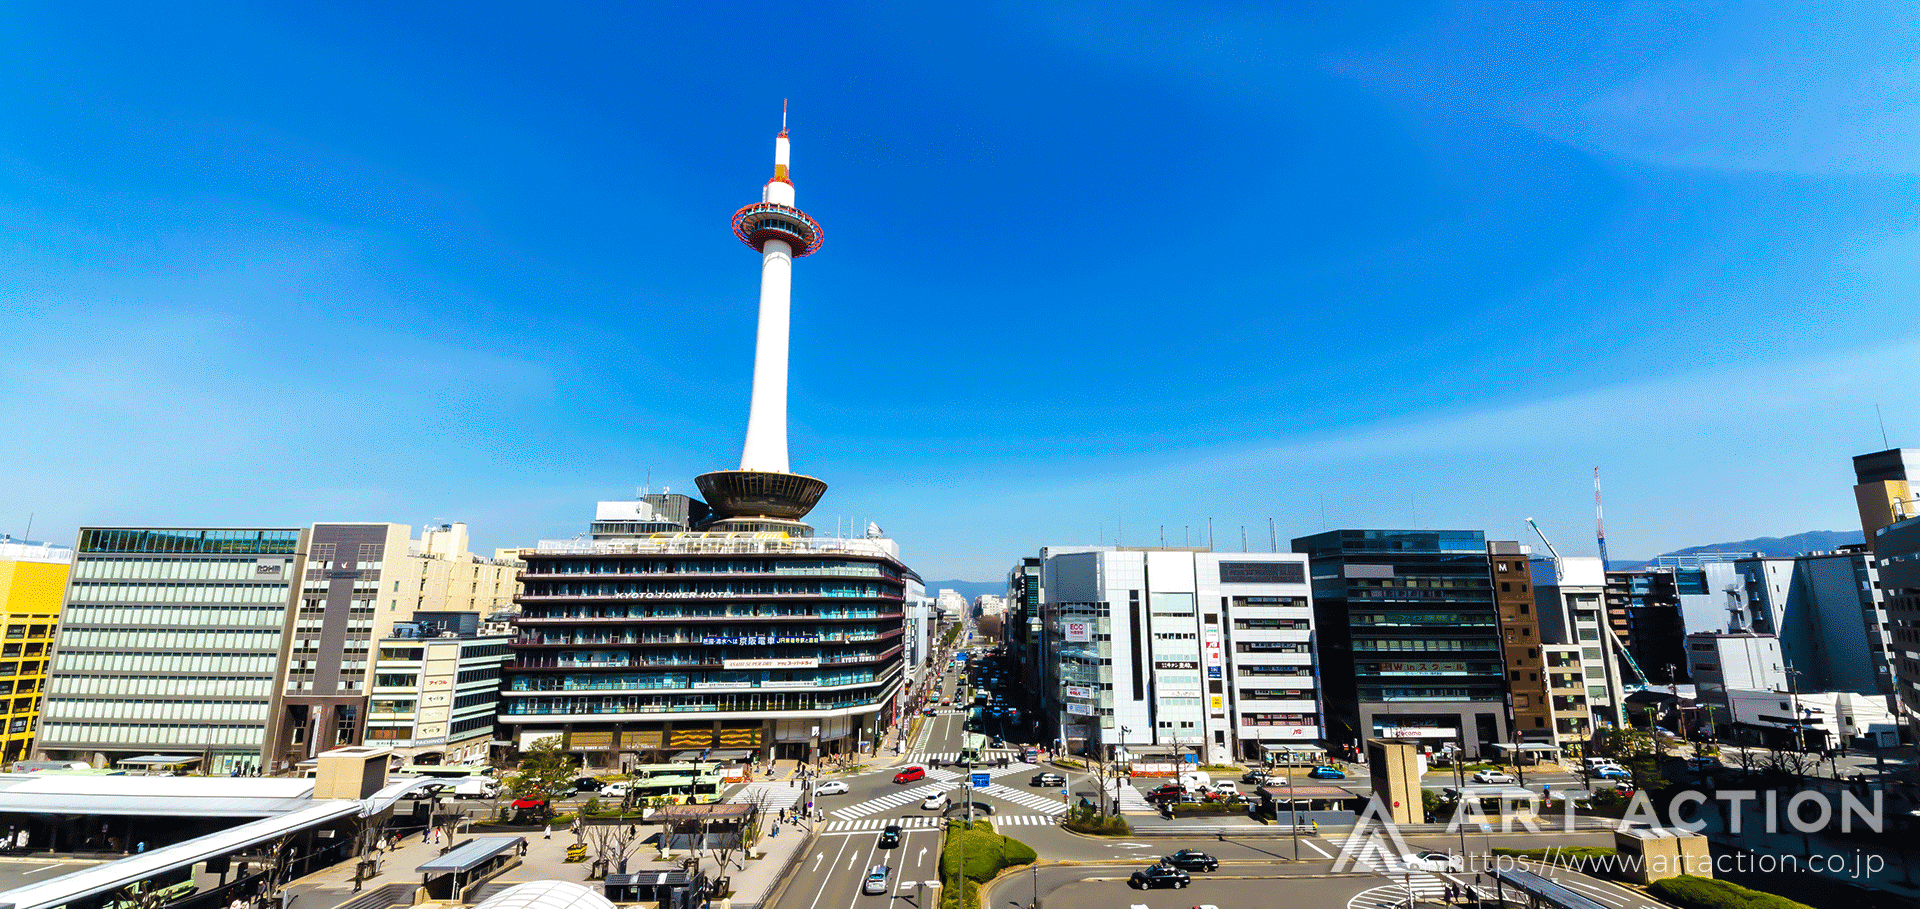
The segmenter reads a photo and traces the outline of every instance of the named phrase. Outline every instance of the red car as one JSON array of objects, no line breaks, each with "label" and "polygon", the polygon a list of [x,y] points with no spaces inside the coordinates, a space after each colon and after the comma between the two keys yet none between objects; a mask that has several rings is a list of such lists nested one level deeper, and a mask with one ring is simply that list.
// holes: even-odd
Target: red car
[{"label": "red car", "polygon": [[919,766],[911,766],[895,774],[893,782],[897,784],[915,781],[925,778],[926,772],[924,768]]}]

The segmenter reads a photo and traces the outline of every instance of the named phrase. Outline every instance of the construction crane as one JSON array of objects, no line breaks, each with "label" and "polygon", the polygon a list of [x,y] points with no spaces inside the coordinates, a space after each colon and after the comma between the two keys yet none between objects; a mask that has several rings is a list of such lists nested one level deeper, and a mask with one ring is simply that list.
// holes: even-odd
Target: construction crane
[{"label": "construction crane", "polygon": [[1594,469],[1594,486],[1597,528],[1597,538],[1599,555],[1602,565],[1603,573],[1611,570],[1606,543],[1599,471],[1597,465]]},{"label": "construction crane", "polygon": [[[1649,676],[1644,672],[1618,635],[1612,632],[1610,628],[1603,628],[1601,633],[1612,643],[1614,648],[1643,684],[1649,686],[1653,684]],[[1550,541],[1532,518],[1528,517],[1526,522],[1542,540],[1554,562],[1556,582],[1564,581],[1564,572],[1563,561]],[[1604,568],[1603,571],[1603,589],[1602,598],[1604,602]]]}]

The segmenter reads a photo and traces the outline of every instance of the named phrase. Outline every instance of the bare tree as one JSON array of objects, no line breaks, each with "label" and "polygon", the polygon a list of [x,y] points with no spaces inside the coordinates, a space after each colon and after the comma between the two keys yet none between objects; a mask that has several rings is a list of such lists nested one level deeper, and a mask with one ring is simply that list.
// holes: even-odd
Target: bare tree
[{"label": "bare tree", "polygon": [[594,858],[590,870],[589,879],[601,879],[616,871],[640,846],[640,838],[634,825],[626,823],[590,825],[584,829],[586,844]]}]

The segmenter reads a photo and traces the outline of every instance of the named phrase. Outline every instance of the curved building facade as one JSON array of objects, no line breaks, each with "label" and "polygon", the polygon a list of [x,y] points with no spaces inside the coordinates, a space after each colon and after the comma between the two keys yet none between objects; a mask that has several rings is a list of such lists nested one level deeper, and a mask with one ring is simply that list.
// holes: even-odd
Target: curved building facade
[{"label": "curved building facade", "polygon": [[563,746],[595,767],[666,760],[689,750],[735,760],[812,759],[868,749],[892,723],[902,677],[906,570],[889,540],[707,534],[658,534],[646,538],[553,542],[523,553],[527,563],[513,660],[506,668],[500,718],[522,748],[543,736],[563,736]]}]

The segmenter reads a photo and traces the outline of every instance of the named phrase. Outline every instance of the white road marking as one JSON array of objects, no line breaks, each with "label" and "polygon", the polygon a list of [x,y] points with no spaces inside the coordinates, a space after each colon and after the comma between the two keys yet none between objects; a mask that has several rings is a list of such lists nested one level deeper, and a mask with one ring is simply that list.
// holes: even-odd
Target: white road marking
[{"label": "white road marking", "polygon": [[1624,906],[1628,904],[1627,898],[1617,893],[1605,890],[1599,887],[1563,877],[1563,878],[1554,879],[1556,883],[1586,892],[1595,898],[1619,905]]},{"label": "white road marking", "polygon": [[[820,891],[816,893],[815,899],[810,905],[809,909],[815,909],[822,895],[824,894],[825,889],[823,886]],[[845,851],[848,842],[843,842],[841,851]],[[835,860],[837,864],[838,854],[836,854]],[[824,849],[820,855],[824,856]]]},{"label": "white road marking", "polygon": [[29,875],[51,870],[55,868],[63,867],[65,863],[58,863],[44,867],[24,872],[23,875]]},{"label": "white road marking", "polygon": [[1310,848],[1324,857],[1330,859],[1334,857],[1331,854],[1322,849],[1310,839],[1306,839],[1301,841]]}]

